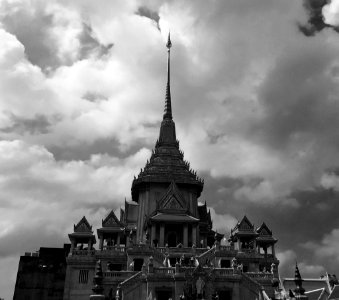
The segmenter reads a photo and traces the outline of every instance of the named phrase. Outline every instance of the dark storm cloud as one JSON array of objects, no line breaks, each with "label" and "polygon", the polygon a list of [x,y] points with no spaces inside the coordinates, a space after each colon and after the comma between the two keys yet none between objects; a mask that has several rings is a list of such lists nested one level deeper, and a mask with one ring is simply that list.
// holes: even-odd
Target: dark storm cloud
[{"label": "dark storm cloud", "polygon": [[[48,67],[54,67],[60,64],[59,60],[55,54],[55,49],[53,49],[46,38],[48,35],[48,30],[52,25],[53,16],[50,14],[46,14],[39,10],[38,17],[33,16],[23,9],[18,9],[13,12],[4,16],[2,23],[7,31],[15,35],[20,42],[25,46],[25,53],[28,59],[28,60],[44,69]],[[22,22],[28,25],[26,26],[22,26]]]},{"label": "dark storm cloud", "polygon": [[[337,217],[337,212],[339,209],[339,192],[332,189],[316,188],[308,190],[301,190],[293,192],[290,196],[297,200],[301,205],[297,207],[286,206],[279,204],[271,206],[261,205],[257,202],[243,202],[235,199],[233,195],[234,191],[245,184],[244,179],[225,177],[213,178],[206,173],[201,175],[205,180],[205,186],[201,199],[206,200],[208,205],[213,207],[220,214],[230,214],[240,221],[245,214],[255,226],[259,226],[263,221],[267,224],[273,232],[274,237],[279,239],[276,248],[278,252],[283,252],[293,248],[293,254],[298,261],[302,261],[310,265],[322,265],[330,271],[334,272],[331,262],[331,257],[324,256],[315,258],[314,253],[312,248],[306,246],[312,241],[318,241],[322,239],[325,233],[330,233],[333,228],[339,228],[339,221]],[[288,268],[281,270],[283,277],[287,275]],[[226,231],[221,231],[227,236],[231,233]],[[319,274],[313,274],[314,277]]]},{"label": "dark storm cloud", "polygon": [[[46,116],[42,115],[36,115],[35,118],[30,119],[17,116],[13,114],[10,115],[10,120],[12,124],[11,126],[0,129],[0,131],[4,132],[5,133],[15,133],[22,134],[26,133],[35,134],[44,134],[48,133],[52,124],[53,123],[49,120],[48,120]],[[54,119],[58,119],[56,116]]]},{"label": "dark storm cloud", "polygon": [[332,26],[324,22],[324,17],[322,13],[322,8],[331,1],[329,0],[303,0],[303,5],[308,15],[308,20],[306,24],[299,23],[298,26],[299,30],[306,36],[313,36],[318,32],[322,31],[325,28],[332,28],[337,32],[339,32],[339,27]]},{"label": "dark storm cloud", "polygon": [[145,6],[140,6],[142,7],[139,7],[137,12],[135,13],[138,15],[148,18],[152,20],[157,24],[157,27],[160,31],[159,22],[160,18],[158,12],[154,11],[153,11]]},{"label": "dark storm cloud", "polygon": [[276,64],[263,83],[259,92],[259,100],[263,105],[265,117],[259,121],[258,127],[253,127],[254,130],[258,130],[258,135],[264,135],[267,142],[272,146],[278,148],[285,148],[296,142],[298,138],[321,143],[325,141],[338,147],[337,141],[339,137],[337,130],[333,130],[339,125],[339,118],[337,112],[339,106],[339,102],[335,95],[337,94],[337,87],[336,79],[332,76],[331,71],[333,67],[335,56],[333,49],[324,49],[320,44],[307,45],[307,43],[302,46],[289,49],[288,53],[279,59]]},{"label": "dark storm cloud", "polygon": [[[71,65],[76,59],[84,59],[92,55],[100,57],[108,53],[113,46],[113,44],[102,45],[94,35],[91,26],[83,22],[79,26],[75,31],[71,24],[62,24],[60,28],[55,19],[59,17],[56,14],[61,12],[49,11],[44,7],[39,5],[32,11],[27,11],[27,7],[23,6],[18,6],[16,10],[9,10],[10,13],[5,14],[1,21],[7,31],[15,35],[20,42],[25,46],[25,53],[29,61],[33,64],[41,67],[43,71],[54,69],[62,65]],[[65,43],[76,48],[59,51],[64,45],[59,45],[58,36],[53,35],[60,34],[65,36],[69,35],[68,30],[74,30],[73,36]],[[74,46],[78,43],[79,49]],[[30,26],[22,26],[23,23]]]}]

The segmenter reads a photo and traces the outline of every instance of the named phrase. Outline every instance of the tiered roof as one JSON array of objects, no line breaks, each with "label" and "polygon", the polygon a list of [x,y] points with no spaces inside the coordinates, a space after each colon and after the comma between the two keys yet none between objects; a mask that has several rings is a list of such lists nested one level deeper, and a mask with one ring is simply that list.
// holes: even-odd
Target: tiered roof
[{"label": "tiered roof", "polygon": [[147,162],[144,169],[141,170],[138,176],[134,178],[132,185],[132,197],[134,201],[138,201],[137,197],[138,195],[137,188],[145,183],[154,182],[161,182],[168,183],[174,181],[177,183],[193,185],[197,187],[197,193],[199,197],[203,188],[203,180],[198,177],[195,171],[190,168],[190,164],[184,160],[184,154],[179,148],[179,142],[176,138],[175,124],[173,120],[171,103],[170,80],[170,48],[172,46],[169,35],[167,44],[168,52],[168,69],[166,90],[164,114],[160,130],[159,138],[156,143],[155,148],[152,152],[151,158]]},{"label": "tiered roof", "polygon": [[277,238],[276,240],[272,235],[272,232],[265,223],[264,221],[261,226],[256,229],[256,231],[259,235],[256,240],[257,240],[257,242],[264,244],[264,243],[269,244],[273,244],[277,242]]},{"label": "tiered roof", "polygon": [[76,238],[80,241],[83,241],[92,240],[94,244],[96,240],[92,230],[92,227],[87,220],[85,216],[76,224],[74,224],[74,232],[68,235],[70,239]]},{"label": "tiered roof", "polygon": [[248,216],[244,216],[242,220],[236,224],[236,226],[231,231],[231,235],[234,236],[245,236],[254,237],[258,235],[258,233],[254,231],[254,226],[249,220],[247,217]]}]

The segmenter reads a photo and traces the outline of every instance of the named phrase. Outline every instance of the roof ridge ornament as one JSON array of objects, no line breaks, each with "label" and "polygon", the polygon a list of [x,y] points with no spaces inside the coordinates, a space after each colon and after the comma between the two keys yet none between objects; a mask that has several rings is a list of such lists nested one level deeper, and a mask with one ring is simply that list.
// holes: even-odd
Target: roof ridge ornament
[{"label": "roof ridge ornament", "polygon": [[168,38],[166,45],[168,54],[167,67],[167,82],[166,86],[165,105],[163,119],[172,119],[171,97],[170,86],[170,48],[172,47],[172,43],[170,37],[170,33],[169,31]]}]

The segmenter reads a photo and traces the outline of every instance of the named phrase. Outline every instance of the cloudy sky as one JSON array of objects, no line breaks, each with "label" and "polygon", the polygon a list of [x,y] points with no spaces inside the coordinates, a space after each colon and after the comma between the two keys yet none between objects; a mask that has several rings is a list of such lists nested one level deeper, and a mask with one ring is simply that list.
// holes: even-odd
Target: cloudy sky
[{"label": "cloudy sky", "polygon": [[110,209],[117,210],[130,195],[131,181],[149,157],[157,137],[163,109],[166,77],[166,49],[164,45],[169,27],[172,35],[172,90],[173,112],[181,147],[192,166],[205,181],[204,191],[200,199],[207,202],[214,217],[214,228],[228,235],[231,227],[246,214],[256,226],[265,221],[279,240],[277,247],[282,276],[292,276],[294,262],[298,259],[302,275],[316,277],[326,272],[339,273],[339,0],[305,0],[150,1],[30,0],[0,0],[0,297],[12,298],[19,257],[25,252],[38,250],[40,246],[61,247],[77,221],[85,214],[96,229]]}]

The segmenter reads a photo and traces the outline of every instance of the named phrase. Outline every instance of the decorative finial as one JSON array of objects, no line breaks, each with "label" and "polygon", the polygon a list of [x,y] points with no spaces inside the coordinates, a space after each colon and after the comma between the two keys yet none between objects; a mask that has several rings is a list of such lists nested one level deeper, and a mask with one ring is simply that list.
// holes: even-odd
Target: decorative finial
[{"label": "decorative finial", "polygon": [[168,35],[168,40],[166,44],[166,46],[168,49],[169,52],[171,50],[169,49],[173,46],[172,45],[170,37],[170,31]]},{"label": "decorative finial", "polygon": [[165,105],[163,119],[172,119],[171,97],[170,86],[170,49],[172,46],[171,40],[170,37],[170,32],[168,35],[168,40],[166,44],[166,46],[168,50],[168,54],[167,71],[167,83],[166,88]]}]

